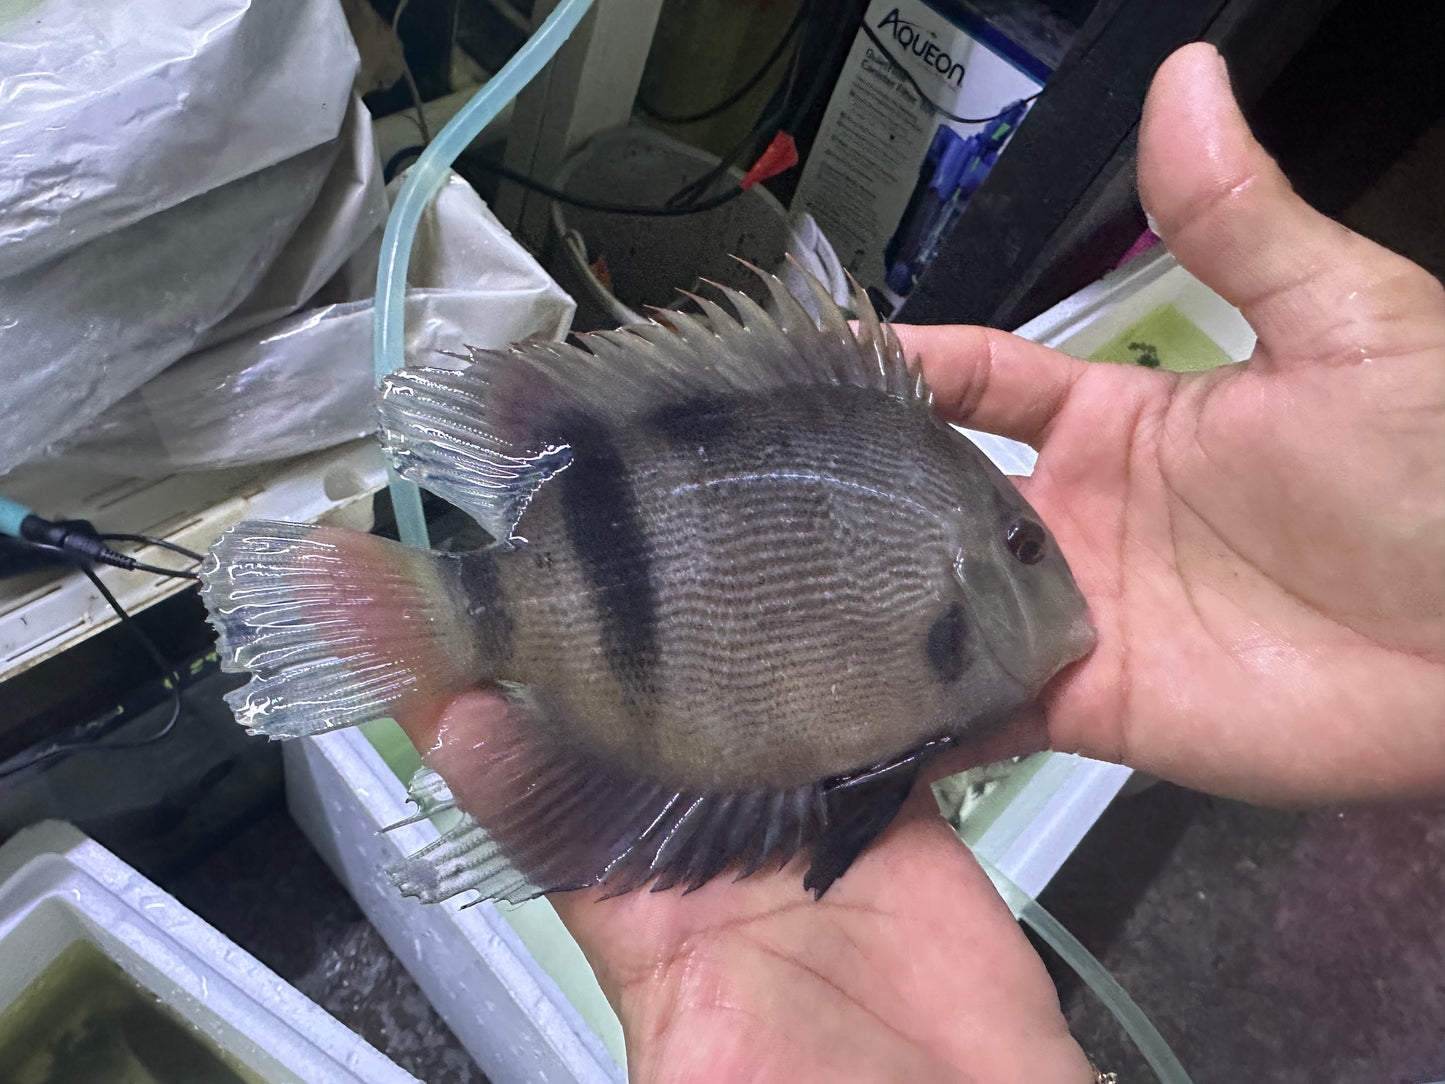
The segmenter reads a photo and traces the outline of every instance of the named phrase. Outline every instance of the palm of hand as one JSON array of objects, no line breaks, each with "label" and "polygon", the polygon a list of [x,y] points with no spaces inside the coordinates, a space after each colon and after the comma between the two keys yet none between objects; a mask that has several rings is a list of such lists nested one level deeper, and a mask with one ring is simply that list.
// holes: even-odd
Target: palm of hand
[{"label": "palm of hand", "polygon": [[937,816],[926,787],[878,842],[819,902],[801,888],[803,859],[776,875],[761,874],[740,882],[715,881],[687,896],[642,891],[601,903],[589,892],[553,897],[557,908],[587,952],[626,1027],[630,1077],[633,1081],[807,1081],[1088,1080],[1090,1074],[1057,1009],[1053,985],[1000,898],[954,834]]},{"label": "palm of hand", "polygon": [[[1104,367],[1086,369],[1053,421],[1027,494],[1054,528],[1072,561],[1101,631],[1098,651],[1050,704],[1053,742],[1238,796],[1277,801],[1373,791],[1384,778],[1397,787],[1433,718],[1418,676],[1441,663],[1439,619],[1442,570],[1421,564],[1419,540],[1390,523],[1414,515],[1428,493],[1445,493],[1445,481],[1422,465],[1398,463],[1399,428],[1418,427],[1422,440],[1445,446],[1445,403],[1397,403],[1362,425],[1359,405],[1387,397],[1400,367],[1431,364],[1424,352],[1343,369],[1277,368],[1258,356],[1248,368],[1193,378]],[[1411,618],[1381,619],[1381,599],[1389,612]]]},{"label": "palm of hand", "polygon": [[[1438,283],[1408,263],[1340,230],[1336,260],[1282,289],[1237,298],[1262,338],[1247,366],[1187,377],[1109,366],[1072,366],[1071,391],[1044,431],[1039,468],[1025,487],[1071,557],[1100,629],[1100,648],[1049,705],[1052,742],[1219,792],[1274,802],[1376,795],[1437,786],[1444,756],[1420,756],[1440,741],[1437,714],[1445,672],[1445,571],[1437,557],[1445,535],[1445,304]],[[1177,223],[1170,244],[1183,255],[1207,225],[1218,244],[1222,206],[1214,202],[1208,220]],[[1246,190],[1275,180],[1241,181]]]}]

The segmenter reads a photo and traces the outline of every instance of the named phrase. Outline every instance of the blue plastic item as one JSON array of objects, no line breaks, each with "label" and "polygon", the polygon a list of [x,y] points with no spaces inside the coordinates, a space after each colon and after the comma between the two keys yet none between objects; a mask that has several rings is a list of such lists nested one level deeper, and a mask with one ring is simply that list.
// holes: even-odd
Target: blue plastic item
[{"label": "blue plastic item", "polygon": [[977,132],[965,139],[946,124],[938,127],[924,161],[924,165],[898,227],[884,251],[887,284],[894,292],[905,296],[937,254],[943,240],[953,228],[969,199],[983,183],[1002,149],[1027,110],[1027,102],[1021,99],[1012,103]]},{"label": "blue plastic item", "polygon": [[21,525],[26,518],[32,514],[32,510],[17,502],[0,496],[0,533],[18,538],[21,534]]}]

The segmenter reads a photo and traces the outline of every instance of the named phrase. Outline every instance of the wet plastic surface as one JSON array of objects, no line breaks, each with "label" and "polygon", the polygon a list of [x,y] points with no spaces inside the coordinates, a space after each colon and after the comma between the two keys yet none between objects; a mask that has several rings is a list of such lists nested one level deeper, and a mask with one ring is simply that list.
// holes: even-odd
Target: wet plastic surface
[{"label": "wet plastic surface", "polygon": [[8,103],[0,143],[0,250],[5,257],[0,289],[0,379],[26,412],[8,414],[0,442],[0,471],[32,456],[34,449],[69,433],[192,348],[253,291],[311,205],[334,161],[358,57],[338,5],[320,0],[281,5],[215,0],[202,5],[156,0],[103,9],[75,0],[43,0],[10,7],[0,21],[0,97]]}]

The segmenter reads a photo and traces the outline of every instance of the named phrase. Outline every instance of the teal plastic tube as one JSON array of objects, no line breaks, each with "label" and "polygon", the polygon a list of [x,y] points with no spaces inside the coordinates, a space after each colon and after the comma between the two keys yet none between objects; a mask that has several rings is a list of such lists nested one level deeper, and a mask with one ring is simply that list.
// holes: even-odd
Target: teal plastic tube
[{"label": "teal plastic tube", "polygon": [[[407,173],[384,230],[377,279],[373,326],[375,371],[378,382],[404,364],[405,285],[412,245],[421,215],[446,182],[452,162],[553,57],[591,7],[594,0],[563,0],[519,51],[473,97],[426,148]],[[418,489],[389,470],[390,490],[401,539],[410,545],[427,547],[429,540]]]},{"label": "teal plastic tube", "polygon": [[0,533],[20,538],[22,522],[33,512],[28,507],[7,498],[0,497]]},{"label": "teal plastic tube", "polygon": [[975,856],[1015,915],[1056,951],[1092,990],[1120,1023],[1162,1084],[1191,1084],[1189,1076],[1171,1049],[1144,1013],[1100,962],[1050,914],[1020,887],[975,851]]}]

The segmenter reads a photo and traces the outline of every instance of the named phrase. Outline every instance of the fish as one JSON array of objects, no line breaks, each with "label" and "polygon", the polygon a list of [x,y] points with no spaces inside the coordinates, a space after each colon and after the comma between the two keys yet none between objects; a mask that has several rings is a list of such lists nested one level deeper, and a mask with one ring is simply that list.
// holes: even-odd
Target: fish
[{"label": "fish", "polygon": [[[925,378],[859,290],[856,329],[821,284],[805,275],[798,294],[755,267],[769,307],[730,287],[645,322],[563,343],[526,341],[501,351],[469,350],[464,367],[408,367],[386,378],[379,395],[380,441],[395,471],[470,514],[495,542],[471,553],[432,552],[334,526],[242,521],[219,538],[200,573],[225,668],[252,674],[227,700],[249,731],[283,739],[394,717],[424,756],[408,790],[421,818],[452,810],[456,824],[389,873],[398,890],[430,903],[465,892],[515,902],[562,890],[696,889],[729,870],[740,878],[808,854],[802,888],[819,899],[894,819],[926,764],[943,750],[993,733],[1095,643],[1087,606],[1054,536],[1016,488],[964,434],[937,418]],[[495,694],[473,719],[445,712],[454,698],[478,688]]]}]

